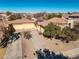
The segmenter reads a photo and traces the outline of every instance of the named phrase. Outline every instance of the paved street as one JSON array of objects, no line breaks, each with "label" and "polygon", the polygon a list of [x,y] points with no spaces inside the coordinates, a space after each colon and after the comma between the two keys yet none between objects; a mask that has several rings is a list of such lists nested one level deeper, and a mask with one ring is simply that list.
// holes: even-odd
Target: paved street
[{"label": "paved street", "polygon": [[21,38],[17,40],[8,46],[6,52],[4,59],[22,59],[22,52],[21,39],[23,38]]}]

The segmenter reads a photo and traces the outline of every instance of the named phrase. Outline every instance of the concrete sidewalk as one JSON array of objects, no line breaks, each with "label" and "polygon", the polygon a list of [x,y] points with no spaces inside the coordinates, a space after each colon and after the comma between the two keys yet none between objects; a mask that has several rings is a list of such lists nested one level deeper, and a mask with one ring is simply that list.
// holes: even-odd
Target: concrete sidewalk
[{"label": "concrete sidewalk", "polygon": [[6,53],[4,57],[4,59],[22,59],[22,46],[21,42],[22,38],[21,38],[17,40],[11,44],[7,47]]}]

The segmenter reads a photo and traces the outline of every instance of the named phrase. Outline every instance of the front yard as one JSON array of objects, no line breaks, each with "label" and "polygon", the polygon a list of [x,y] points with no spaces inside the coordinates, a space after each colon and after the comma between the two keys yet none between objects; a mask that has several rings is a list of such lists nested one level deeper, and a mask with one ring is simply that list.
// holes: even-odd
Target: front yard
[{"label": "front yard", "polygon": [[51,40],[47,38],[43,37],[43,36],[38,34],[37,31],[32,31],[32,38],[28,40],[29,39],[23,39],[22,44],[23,42],[22,48],[23,46],[23,57],[26,56],[28,57],[24,58],[25,59],[33,59],[37,57],[33,55],[36,50],[47,48],[48,49],[51,51],[57,52],[58,53],[59,52],[71,50],[77,48],[79,48],[79,43],[78,45],[79,41],[79,40],[75,41],[70,41],[69,43],[65,43],[60,40],[53,39]]}]

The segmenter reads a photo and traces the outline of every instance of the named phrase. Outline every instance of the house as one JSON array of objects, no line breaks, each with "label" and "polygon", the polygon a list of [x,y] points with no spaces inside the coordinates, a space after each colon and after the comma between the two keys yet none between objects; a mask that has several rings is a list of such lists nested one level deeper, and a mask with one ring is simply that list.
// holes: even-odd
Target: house
[{"label": "house", "polygon": [[79,13],[75,13],[77,14],[73,14],[69,15],[69,19],[74,19],[75,20],[79,19]]},{"label": "house", "polygon": [[13,24],[13,25],[16,30],[25,30],[34,29],[35,27],[34,21],[33,20],[23,19],[19,19],[12,21],[8,21],[8,24]]},{"label": "house", "polygon": [[62,28],[66,27],[67,25],[68,27],[68,23],[67,19],[54,17],[55,18],[48,19],[50,20],[45,20],[42,22],[38,22],[38,26],[39,26],[41,32],[45,31],[44,30],[43,28],[49,24],[50,23],[52,23],[56,25],[61,27]]},{"label": "house", "polygon": [[45,20],[41,22],[38,22],[38,25],[37,30],[42,33],[44,32],[44,27],[48,25],[50,23],[46,20]]},{"label": "house", "polygon": [[37,21],[37,19],[33,17],[32,16],[31,20],[36,21]]},{"label": "house", "polygon": [[63,13],[62,18],[68,19],[70,14],[64,14]]},{"label": "house", "polygon": [[67,19],[59,18],[55,17],[48,20],[44,20],[43,22],[38,22],[38,26],[39,25],[43,27],[47,26],[49,23],[52,23],[63,28],[64,27],[66,27],[68,22]]},{"label": "house", "polygon": [[79,13],[75,13],[68,16],[68,23],[72,29],[74,27],[74,23],[77,22],[79,22]]},{"label": "house", "polygon": [[54,18],[49,19],[48,21],[56,25],[61,27],[62,28],[66,27],[68,22],[67,19],[54,17]]},{"label": "house", "polygon": [[43,22],[45,20],[44,17],[38,17],[37,20],[37,22]]}]

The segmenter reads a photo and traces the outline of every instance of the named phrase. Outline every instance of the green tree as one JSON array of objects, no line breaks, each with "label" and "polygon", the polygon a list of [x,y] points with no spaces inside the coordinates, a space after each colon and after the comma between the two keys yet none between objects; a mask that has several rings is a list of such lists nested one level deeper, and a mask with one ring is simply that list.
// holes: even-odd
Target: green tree
[{"label": "green tree", "polygon": [[74,23],[74,27],[73,28],[77,30],[78,30],[79,33],[79,22],[75,21]]},{"label": "green tree", "polygon": [[56,15],[55,13],[49,13],[46,17],[46,19],[50,19],[57,16]]},{"label": "green tree", "polygon": [[56,17],[61,18],[62,16],[62,14],[60,12],[57,16],[56,14]]},{"label": "green tree", "polygon": [[16,18],[17,19],[21,19],[22,17],[22,15],[20,14],[15,14]]},{"label": "green tree", "polygon": [[47,19],[51,19],[52,17],[52,15],[50,13],[48,16],[47,14]]},{"label": "green tree", "polygon": [[67,14],[71,15],[73,13],[69,12]]},{"label": "green tree", "polygon": [[31,15],[27,15],[27,19],[31,20],[32,16]]},{"label": "green tree", "polygon": [[55,17],[58,16],[54,13],[50,14],[53,16],[51,17]]},{"label": "green tree", "polygon": [[62,34],[66,36],[66,40],[73,41],[78,39],[79,38],[79,34],[77,30],[69,28],[70,27],[67,27],[62,30]]},{"label": "green tree", "polygon": [[46,17],[47,20],[52,18],[55,17],[61,18],[62,17],[62,13],[57,14],[55,13],[49,13]]},{"label": "green tree", "polygon": [[6,14],[8,16],[12,14],[12,12],[7,11]]},{"label": "green tree", "polygon": [[16,16],[15,15],[11,15],[8,19],[9,21],[16,20]]},{"label": "green tree", "polygon": [[19,14],[15,14],[11,15],[8,19],[10,21],[18,19],[21,19],[23,17]]},{"label": "green tree", "polygon": [[35,18],[42,17],[48,13],[45,12],[42,12],[34,14],[34,16]]},{"label": "green tree", "polygon": [[58,34],[60,33],[61,29],[60,27],[55,25],[51,23],[47,25],[44,29],[45,29],[43,33],[43,35],[50,38],[54,37]]}]

